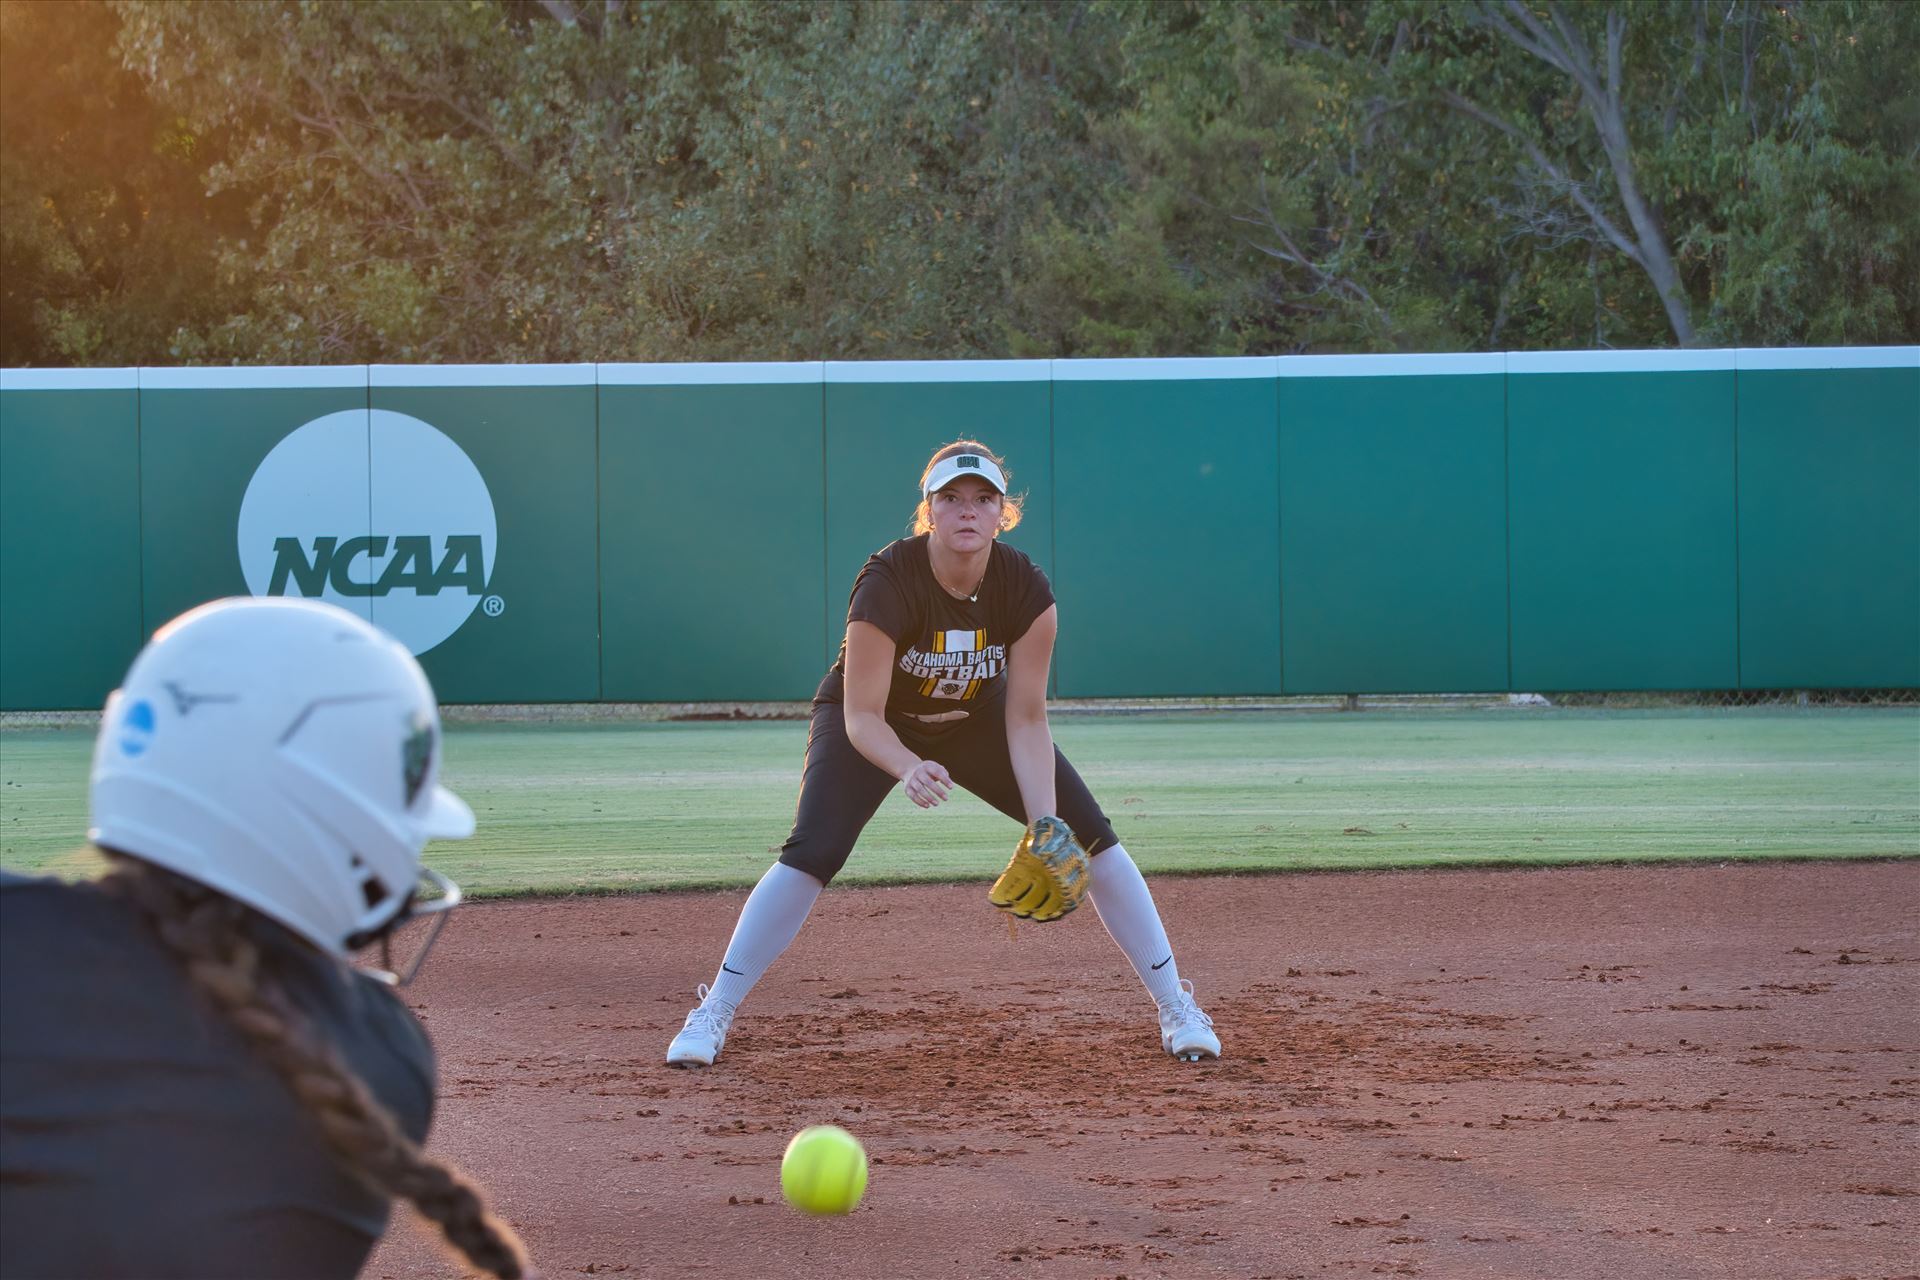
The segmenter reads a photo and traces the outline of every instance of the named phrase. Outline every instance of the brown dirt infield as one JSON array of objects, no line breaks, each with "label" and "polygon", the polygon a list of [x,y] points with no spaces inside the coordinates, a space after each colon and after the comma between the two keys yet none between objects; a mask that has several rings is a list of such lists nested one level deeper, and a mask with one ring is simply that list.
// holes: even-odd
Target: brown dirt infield
[{"label": "brown dirt infield", "polygon": [[[829,890],[797,942],[749,999],[718,1066],[702,1073],[665,1068],[662,1052],[730,934],[743,892],[480,904],[463,910],[410,995],[438,1043],[444,1092],[432,1147],[470,1171],[526,1237],[543,1275],[953,1277],[1887,1277],[1920,1271],[1920,861],[1156,879],[1182,968],[1219,1024],[1226,1058],[1190,1067],[1160,1053],[1150,1004],[1091,909],[1010,939],[979,885]],[[839,1122],[863,1138],[874,1164],[867,1199],[848,1219],[807,1219],[780,1201],[777,1162],[789,1134],[811,1122]],[[448,1275],[458,1270],[405,1211],[363,1274],[393,1278]]]}]

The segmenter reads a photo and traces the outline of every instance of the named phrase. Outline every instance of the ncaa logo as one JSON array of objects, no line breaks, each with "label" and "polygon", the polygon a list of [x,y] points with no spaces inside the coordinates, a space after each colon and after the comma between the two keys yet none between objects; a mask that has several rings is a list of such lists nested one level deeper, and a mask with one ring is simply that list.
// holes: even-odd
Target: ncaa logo
[{"label": "ncaa logo", "polygon": [[451,438],[420,419],[390,410],[345,410],[309,421],[278,442],[257,467],[241,503],[237,534],[241,570],[250,593],[322,599],[352,610],[393,634],[417,656],[433,648],[459,630],[485,598],[497,555],[497,525],[491,495],[476,466]]}]

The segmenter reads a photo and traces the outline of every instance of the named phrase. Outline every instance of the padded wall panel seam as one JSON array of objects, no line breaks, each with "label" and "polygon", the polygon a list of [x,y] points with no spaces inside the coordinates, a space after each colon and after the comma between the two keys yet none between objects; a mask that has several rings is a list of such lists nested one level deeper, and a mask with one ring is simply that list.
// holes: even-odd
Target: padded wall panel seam
[{"label": "padded wall panel seam", "polygon": [[600,466],[607,501],[602,512],[604,696],[614,701],[798,700],[810,695],[821,677],[824,601],[819,383],[767,381],[733,386],[695,383],[602,386]]},{"label": "padded wall panel seam", "polygon": [[1733,536],[1733,371],[1727,370],[1529,374],[1511,378],[1508,415],[1513,535],[1512,604],[1515,687],[1535,690],[1732,688],[1736,686]]},{"label": "padded wall panel seam", "polygon": [[[1049,577],[1056,577],[1054,474],[1050,382],[1044,375],[1046,362],[1008,362],[1020,365],[1017,381],[908,381],[906,376],[939,377],[941,366],[870,370],[857,380],[835,378],[832,364],[824,389],[824,442],[827,495],[826,555],[829,662],[839,652],[852,585],[869,555],[908,535],[920,496],[919,482],[925,463],[935,450],[958,439],[974,439],[1006,459],[1011,489],[1026,496],[1022,522],[1001,539],[1028,555]],[[895,372],[900,380],[880,381],[877,372]],[[1070,625],[1062,608],[1062,631]]]},{"label": "padded wall panel seam", "polygon": [[1491,375],[1372,378],[1287,378],[1280,380],[1281,567],[1288,590],[1281,648],[1288,693],[1410,693],[1501,690],[1507,687],[1503,378]]},{"label": "padded wall panel seam", "polygon": [[1739,458],[1742,685],[1749,688],[1920,687],[1920,368],[1742,369],[1737,378],[1741,433]]},{"label": "padded wall panel seam", "polygon": [[1061,494],[1056,508],[1062,697],[1152,696],[1174,692],[1201,696],[1268,695],[1280,692],[1278,460],[1274,379],[1230,375],[1177,383],[1144,378],[1063,380],[1055,386],[1054,433]]}]

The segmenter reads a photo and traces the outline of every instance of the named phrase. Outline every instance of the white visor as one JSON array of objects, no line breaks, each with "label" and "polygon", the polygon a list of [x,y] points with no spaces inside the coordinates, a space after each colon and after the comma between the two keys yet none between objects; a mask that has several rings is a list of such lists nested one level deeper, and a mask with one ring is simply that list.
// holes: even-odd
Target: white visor
[{"label": "white visor", "polygon": [[929,495],[961,476],[976,476],[988,482],[994,489],[1003,494],[1007,492],[1005,476],[999,468],[987,455],[972,453],[960,453],[941,460],[929,471],[923,484],[923,495]]}]

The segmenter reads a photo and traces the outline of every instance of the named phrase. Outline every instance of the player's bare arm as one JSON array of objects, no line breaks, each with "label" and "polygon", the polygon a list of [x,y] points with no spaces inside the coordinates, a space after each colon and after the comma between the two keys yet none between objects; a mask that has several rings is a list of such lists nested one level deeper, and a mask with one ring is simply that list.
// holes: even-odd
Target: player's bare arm
[{"label": "player's bare arm", "polygon": [[847,626],[845,711],[847,736],[857,750],[878,768],[899,779],[908,798],[921,808],[932,808],[945,799],[953,784],[946,768],[934,761],[924,760],[906,747],[884,718],[895,648],[893,640],[872,623],[853,621]]},{"label": "player's bare arm", "polygon": [[1025,808],[1028,823],[1057,813],[1054,748],[1047,716],[1046,691],[1057,630],[1057,606],[1049,606],[1011,648],[1009,655],[1006,730],[1010,760]]}]

